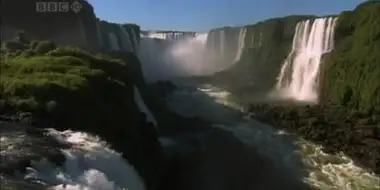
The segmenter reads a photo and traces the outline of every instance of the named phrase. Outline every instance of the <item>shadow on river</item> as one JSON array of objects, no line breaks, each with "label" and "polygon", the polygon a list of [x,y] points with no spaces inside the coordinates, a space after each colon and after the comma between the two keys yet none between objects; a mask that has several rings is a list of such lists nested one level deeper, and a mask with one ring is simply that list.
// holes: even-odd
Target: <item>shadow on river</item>
[{"label": "shadow on river", "polygon": [[184,116],[193,117],[199,117],[213,123],[213,127],[203,129],[192,134],[181,134],[174,136],[160,138],[170,158],[168,163],[169,170],[160,189],[205,190],[299,190],[313,189],[303,181],[308,175],[304,167],[294,138],[286,135],[268,126],[248,118],[242,111],[219,101],[225,94],[216,92],[215,94],[207,89],[199,89],[190,86],[180,87],[167,99],[172,109]]}]

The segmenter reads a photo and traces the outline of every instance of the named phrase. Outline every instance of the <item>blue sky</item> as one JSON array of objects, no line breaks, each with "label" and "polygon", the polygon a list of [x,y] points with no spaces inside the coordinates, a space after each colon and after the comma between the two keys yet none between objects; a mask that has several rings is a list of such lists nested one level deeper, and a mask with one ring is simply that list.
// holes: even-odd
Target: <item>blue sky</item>
[{"label": "blue sky", "polygon": [[248,24],[257,22],[265,19],[293,14],[312,14],[321,15],[338,13],[343,10],[352,9],[358,4],[365,0],[88,0],[94,6],[96,14],[100,19],[120,23],[135,23],[139,25],[144,29],[161,30],[178,30],[201,31],[224,26],[231,26]]}]

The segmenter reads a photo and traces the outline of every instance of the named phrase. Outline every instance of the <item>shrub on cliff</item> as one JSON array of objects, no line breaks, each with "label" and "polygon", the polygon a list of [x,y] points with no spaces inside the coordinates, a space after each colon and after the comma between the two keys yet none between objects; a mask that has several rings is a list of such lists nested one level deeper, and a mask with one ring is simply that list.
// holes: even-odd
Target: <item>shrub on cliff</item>
[{"label": "shrub on cliff", "polygon": [[29,40],[27,39],[26,34],[24,31],[19,31],[17,34],[16,41],[17,41],[23,44],[29,44]]},{"label": "shrub on cliff", "polygon": [[335,49],[330,53],[324,57],[324,63],[322,69],[321,85],[322,101],[331,101],[331,102],[345,105],[351,108],[364,110],[373,109],[380,110],[380,19],[380,1],[369,1],[357,6],[356,10],[343,12],[338,18],[335,35],[336,45]]},{"label": "shrub on cliff", "polygon": [[8,102],[10,110],[7,112],[16,111],[25,111],[32,112],[34,116],[39,118],[43,117],[51,123],[60,126],[68,126],[81,129],[88,127],[94,128],[91,130],[104,130],[103,126],[112,124],[115,125],[125,125],[125,116],[136,114],[131,112],[133,105],[132,90],[132,86],[128,85],[127,74],[125,64],[119,60],[111,60],[100,58],[78,49],[74,48],[58,48],[42,56],[15,56],[3,61],[1,65],[1,77],[0,84],[3,88],[2,99]]},{"label": "shrub on cliff", "polygon": [[8,42],[4,42],[3,45],[4,50],[8,52],[16,52],[25,50],[27,47],[26,45],[17,41],[6,41]]},{"label": "shrub on cliff", "polygon": [[55,44],[53,43],[55,42],[47,41],[40,41],[36,46],[34,43],[33,46],[35,45],[35,50],[34,48],[36,54],[42,55],[49,52],[49,51],[53,50],[57,48]]}]

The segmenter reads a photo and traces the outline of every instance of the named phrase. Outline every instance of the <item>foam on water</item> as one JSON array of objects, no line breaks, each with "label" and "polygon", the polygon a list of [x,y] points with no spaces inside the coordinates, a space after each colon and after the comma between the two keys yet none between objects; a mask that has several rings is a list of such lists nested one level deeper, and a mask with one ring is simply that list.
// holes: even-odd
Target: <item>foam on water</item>
[{"label": "foam on water", "polygon": [[64,165],[60,168],[45,160],[33,163],[32,166],[27,169],[25,174],[19,174],[27,180],[36,180],[48,184],[54,184],[51,189],[58,190],[144,190],[145,186],[142,180],[135,170],[133,166],[129,164],[126,160],[122,158],[121,154],[108,147],[106,143],[102,141],[97,137],[82,132],[66,131],[60,132],[50,128],[49,133],[55,137],[60,141],[64,143],[69,143],[73,145],[72,148],[62,151],[66,158]]},{"label": "foam on water", "polygon": [[261,123],[246,116],[237,117],[236,110],[243,110],[238,104],[230,101],[229,97],[229,93],[216,88],[205,89],[205,87],[200,87],[199,91],[174,93],[170,99],[170,104],[172,108],[182,114],[195,115],[203,117],[214,122],[216,127],[230,131],[245,144],[252,146],[257,147],[259,153],[271,159],[287,174],[303,174],[303,180],[307,183],[319,189],[328,190],[371,190],[380,189],[380,177],[369,173],[354,164],[353,161],[342,153],[335,155],[327,154],[322,151],[322,147],[305,140],[289,134],[284,131],[280,131],[268,125]]}]

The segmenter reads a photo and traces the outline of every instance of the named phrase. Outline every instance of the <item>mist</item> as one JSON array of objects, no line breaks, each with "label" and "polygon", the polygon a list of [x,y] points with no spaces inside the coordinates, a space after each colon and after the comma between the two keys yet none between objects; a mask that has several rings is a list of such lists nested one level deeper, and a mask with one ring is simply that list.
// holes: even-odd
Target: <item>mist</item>
[{"label": "mist", "polygon": [[[225,43],[225,37],[223,32],[212,32],[210,33],[197,33],[193,36],[188,36],[178,37],[178,34],[172,35],[154,34],[142,36],[140,44],[140,57],[142,64],[142,68],[145,79],[149,82],[153,82],[159,80],[169,80],[176,77],[181,77],[202,76],[211,75],[217,72],[227,69],[236,62],[236,55],[241,56],[239,50],[243,45]],[[235,40],[235,42],[239,42],[239,40]]]}]

